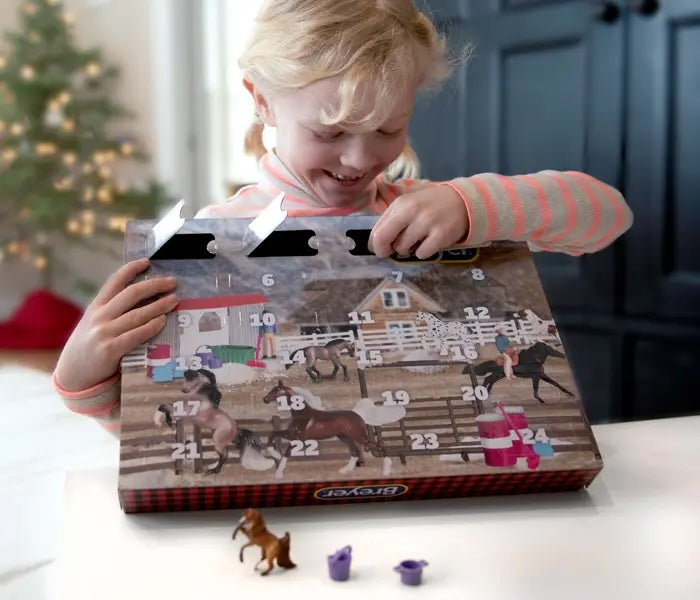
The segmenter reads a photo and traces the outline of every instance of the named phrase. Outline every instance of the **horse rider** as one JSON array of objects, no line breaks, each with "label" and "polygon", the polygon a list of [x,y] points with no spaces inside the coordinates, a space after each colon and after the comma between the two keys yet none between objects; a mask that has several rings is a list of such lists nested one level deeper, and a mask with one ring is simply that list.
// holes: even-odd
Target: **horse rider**
[{"label": "horse rider", "polygon": [[505,334],[504,328],[500,327],[496,329],[495,343],[498,351],[503,360],[503,366],[506,377],[511,380],[515,378],[512,368],[513,364],[513,357],[517,356],[517,352],[511,344],[509,339]]}]

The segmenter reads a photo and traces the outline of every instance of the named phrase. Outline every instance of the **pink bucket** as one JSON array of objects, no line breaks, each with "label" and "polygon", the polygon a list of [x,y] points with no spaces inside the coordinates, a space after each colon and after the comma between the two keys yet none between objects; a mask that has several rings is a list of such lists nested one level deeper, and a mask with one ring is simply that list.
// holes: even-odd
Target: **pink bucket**
[{"label": "pink bucket", "polygon": [[476,416],[476,421],[481,444],[484,454],[486,464],[490,466],[504,467],[516,465],[517,456],[513,449],[513,441],[510,436],[510,430],[503,415],[495,413],[488,413]]}]

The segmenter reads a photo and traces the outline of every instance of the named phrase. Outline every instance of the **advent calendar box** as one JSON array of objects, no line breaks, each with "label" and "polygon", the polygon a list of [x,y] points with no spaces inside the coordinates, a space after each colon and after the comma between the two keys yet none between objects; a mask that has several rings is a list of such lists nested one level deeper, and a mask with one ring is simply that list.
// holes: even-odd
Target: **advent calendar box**
[{"label": "advent calendar box", "polygon": [[[587,486],[602,468],[601,458],[529,250],[525,245],[506,243],[475,249],[446,251],[421,262],[414,257],[379,260],[365,248],[375,217],[287,219],[258,245],[250,242],[250,219],[188,220],[152,257],[151,268],[141,277],[176,276],[180,303],[159,335],[122,361],[122,415],[119,496],[125,512],[189,510],[417,499],[572,490]],[[151,254],[154,221],[134,221],[127,229],[126,260]]]}]

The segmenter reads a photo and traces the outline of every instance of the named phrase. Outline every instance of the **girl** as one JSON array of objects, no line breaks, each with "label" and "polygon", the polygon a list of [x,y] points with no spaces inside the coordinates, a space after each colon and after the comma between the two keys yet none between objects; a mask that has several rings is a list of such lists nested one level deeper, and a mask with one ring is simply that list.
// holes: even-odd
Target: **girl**
[{"label": "girl", "polygon": [[[243,188],[227,202],[202,209],[196,217],[255,217],[281,190],[286,194],[283,206],[290,216],[381,214],[370,236],[370,247],[377,256],[416,254],[421,259],[448,247],[485,245],[494,240],[526,241],[533,250],[555,251],[575,255],[602,250],[630,227],[633,216],[619,192],[584,173],[547,171],[514,177],[486,174],[437,183],[410,178],[391,181],[396,173],[415,175],[417,164],[406,138],[416,93],[443,80],[452,69],[444,41],[426,16],[417,10],[412,0],[267,0],[259,13],[252,37],[240,60],[244,85],[253,97],[259,120],[247,139],[260,147],[262,124],[277,128],[277,147],[260,158],[261,183]],[[165,314],[177,305],[174,278],[154,279],[128,285],[149,263],[144,259],[126,264],[113,275],[93,301],[65,347],[54,372],[54,384],[71,410],[94,416],[113,432],[119,428],[119,367],[122,356],[152,338],[165,325]],[[146,306],[135,308],[142,300],[164,292],[172,293]]]}]

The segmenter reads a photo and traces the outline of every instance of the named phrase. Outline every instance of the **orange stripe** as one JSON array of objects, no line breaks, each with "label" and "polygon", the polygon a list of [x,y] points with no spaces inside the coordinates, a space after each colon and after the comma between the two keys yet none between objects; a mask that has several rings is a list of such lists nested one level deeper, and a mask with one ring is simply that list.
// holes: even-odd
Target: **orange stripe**
[{"label": "orange stripe", "polygon": [[386,189],[387,197],[382,197],[382,201],[383,200],[387,206],[394,201],[399,194],[397,190],[397,186],[393,184],[388,183],[384,182],[384,188]]},{"label": "orange stripe", "polygon": [[594,248],[601,249],[607,246],[621,231],[625,221],[625,213],[624,206],[620,201],[617,194],[608,186],[595,178],[583,173],[579,174],[595,187],[601,190],[613,206],[615,211],[616,217],[611,230],[601,238]]},{"label": "orange stripe", "polygon": [[551,175],[551,176],[561,190],[566,210],[566,214],[565,225],[563,231],[557,235],[547,239],[547,242],[554,243],[559,241],[569,236],[576,226],[577,216],[577,209],[570,190],[562,179],[556,175]]},{"label": "orange stripe", "polygon": [[301,198],[291,196],[285,193],[284,200],[289,202],[293,204],[299,204],[305,206],[312,206],[312,204],[307,200],[299,199]]},{"label": "orange stripe", "polygon": [[514,240],[522,235],[525,229],[525,220],[522,202],[516,190],[512,179],[501,175],[497,175],[498,180],[504,189],[510,201],[514,219],[514,226],[509,238]]},{"label": "orange stripe", "polygon": [[571,246],[583,246],[585,242],[594,237],[600,230],[600,226],[602,218],[602,213],[599,199],[593,190],[589,187],[588,183],[580,173],[576,172],[569,172],[567,174],[577,180],[579,184],[585,192],[590,202],[593,215],[593,219],[591,225],[587,231],[583,234],[581,238],[571,242]]},{"label": "orange stripe", "polygon": [[551,224],[551,212],[545,191],[540,182],[534,177],[530,175],[516,176],[516,178],[529,186],[534,191],[538,205],[540,216],[541,217],[540,226],[534,230],[531,236],[532,240],[540,239],[547,231]]},{"label": "orange stripe", "polygon": [[350,208],[311,208],[307,209],[288,209],[288,217],[301,217],[305,216],[309,217],[318,216],[346,216],[354,213],[356,209]]},{"label": "orange stripe", "polygon": [[498,218],[491,194],[486,184],[478,178],[474,177],[471,180],[477,189],[480,195],[482,196],[487,214],[488,224],[486,232],[486,240],[491,240],[495,239],[498,226]]},{"label": "orange stripe", "polygon": [[273,169],[270,164],[270,157],[267,153],[262,159],[264,168],[275,177],[291,187],[297,187],[293,182],[289,181],[285,175]]},{"label": "orange stripe", "polygon": [[117,373],[105,380],[85,390],[74,392],[64,390],[57,381],[55,371],[52,373],[52,383],[55,390],[62,396],[68,399],[75,400],[81,400],[93,397],[104,391],[113,385],[120,378],[120,373]]}]

